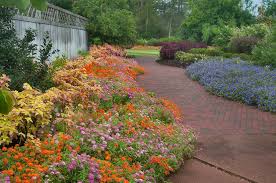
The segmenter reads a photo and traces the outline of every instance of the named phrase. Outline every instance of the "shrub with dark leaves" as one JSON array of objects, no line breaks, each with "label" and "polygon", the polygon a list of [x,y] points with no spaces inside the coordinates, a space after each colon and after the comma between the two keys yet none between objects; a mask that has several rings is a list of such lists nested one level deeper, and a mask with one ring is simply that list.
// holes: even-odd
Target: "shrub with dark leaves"
[{"label": "shrub with dark leaves", "polygon": [[244,36],[246,37],[241,37],[233,38],[231,41],[230,45],[231,51],[238,53],[246,53],[250,54],[255,46],[257,45],[260,40],[259,38],[250,36]]},{"label": "shrub with dark leaves", "polygon": [[226,60],[211,60],[202,62],[198,62],[191,65],[187,68],[187,73],[192,79],[197,80],[209,91],[219,96],[223,96],[230,99],[244,102],[250,105],[257,105],[261,109],[267,111],[276,112],[276,70],[270,70],[266,68],[258,66],[251,65],[243,61],[232,59]]},{"label": "shrub with dark leaves", "polygon": [[182,42],[173,42],[163,43],[162,47],[160,51],[161,60],[162,59],[174,59],[175,57],[176,52],[181,51],[186,52],[192,49],[193,48],[207,48],[207,45],[204,43],[198,43],[190,41],[184,41]]}]

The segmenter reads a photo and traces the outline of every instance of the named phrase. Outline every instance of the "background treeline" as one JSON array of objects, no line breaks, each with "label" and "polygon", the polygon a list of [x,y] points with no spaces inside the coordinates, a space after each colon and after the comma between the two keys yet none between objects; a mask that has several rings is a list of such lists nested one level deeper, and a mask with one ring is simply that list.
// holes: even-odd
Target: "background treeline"
[{"label": "background treeline", "polygon": [[275,18],[276,6],[275,0],[263,0],[262,7],[257,7],[252,0],[161,0],[118,0],[114,1],[106,0],[49,0],[49,2],[75,12],[90,19],[87,28],[90,36],[90,42],[98,44],[105,42],[116,44],[130,45],[135,43],[146,44],[149,42],[153,44],[157,42],[161,38],[166,41],[170,40],[174,41],[186,39],[198,41],[202,41],[209,44],[214,44],[214,38],[218,32],[225,31],[225,27],[238,27],[255,24],[261,21],[268,23]]}]

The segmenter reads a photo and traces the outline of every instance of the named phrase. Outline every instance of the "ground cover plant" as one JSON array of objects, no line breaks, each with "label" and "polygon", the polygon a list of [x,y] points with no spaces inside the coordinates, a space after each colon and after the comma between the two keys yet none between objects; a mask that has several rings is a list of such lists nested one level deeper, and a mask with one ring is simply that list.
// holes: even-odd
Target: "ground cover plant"
[{"label": "ground cover plant", "polygon": [[270,70],[267,68],[251,65],[239,59],[217,60],[213,59],[208,61],[198,62],[191,65],[187,68],[187,72],[190,77],[195,80],[199,81],[209,91],[219,96],[223,96],[230,99],[244,102],[250,105],[257,105],[261,109],[267,111],[276,112],[276,70]]},{"label": "ground cover plant", "polygon": [[[72,62],[57,60],[53,80],[57,86],[42,93],[34,89],[26,83],[22,92],[12,91],[17,101],[12,111],[6,115],[0,114],[0,144],[1,148],[0,165],[0,180],[6,182],[123,182],[160,182],[165,181],[166,176],[177,169],[183,161],[183,157],[190,157],[193,150],[194,135],[191,130],[178,123],[181,119],[181,113],[179,108],[169,100],[157,98],[154,94],[146,92],[138,86],[135,80],[138,75],[143,73],[144,69],[133,60],[124,58],[126,54],[123,50],[106,45],[102,47],[92,47],[89,54]],[[0,83],[7,85],[7,80],[4,76]]]}]

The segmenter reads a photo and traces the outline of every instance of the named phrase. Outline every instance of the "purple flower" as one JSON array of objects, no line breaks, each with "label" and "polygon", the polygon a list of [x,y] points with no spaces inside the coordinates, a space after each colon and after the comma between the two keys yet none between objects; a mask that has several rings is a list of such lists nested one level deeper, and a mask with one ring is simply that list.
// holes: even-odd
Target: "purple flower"
[{"label": "purple flower", "polygon": [[5,178],[5,183],[10,183],[11,181],[10,182],[10,178],[11,177],[7,176]]}]

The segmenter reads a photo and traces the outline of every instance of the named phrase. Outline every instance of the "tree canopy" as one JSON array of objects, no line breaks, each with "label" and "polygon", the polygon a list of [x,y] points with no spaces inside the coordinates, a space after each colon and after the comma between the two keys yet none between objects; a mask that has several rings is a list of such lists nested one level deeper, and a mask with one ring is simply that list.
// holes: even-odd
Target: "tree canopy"
[{"label": "tree canopy", "polygon": [[74,10],[75,12],[84,16],[88,18],[89,20],[87,27],[88,32],[90,36],[90,41],[95,42],[97,41],[110,43],[115,44],[121,44],[126,45],[135,43],[136,37],[136,25],[135,20],[133,14],[129,9],[129,5],[127,0],[106,1],[100,0],[79,0],[74,3]]},{"label": "tree canopy", "polygon": [[211,0],[213,1],[205,0],[189,0],[188,3],[190,12],[186,19],[185,18],[181,27],[181,34],[183,38],[188,39],[186,38],[197,40],[203,40],[203,31],[205,27],[211,27],[215,25],[230,25],[237,26],[246,25],[251,23],[255,20],[253,16],[250,11],[250,1],[245,1],[246,3],[245,5],[242,0]]},{"label": "tree canopy", "polygon": [[45,10],[47,6],[47,0],[0,0],[0,6],[13,7],[15,7],[21,10],[25,10],[30,4],[35,8],[41,10]]}]

